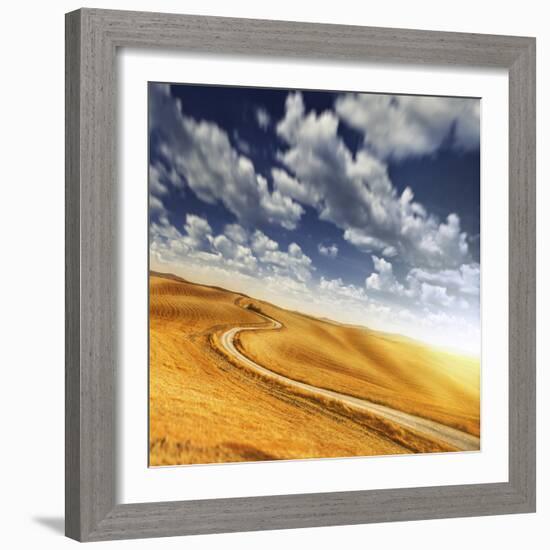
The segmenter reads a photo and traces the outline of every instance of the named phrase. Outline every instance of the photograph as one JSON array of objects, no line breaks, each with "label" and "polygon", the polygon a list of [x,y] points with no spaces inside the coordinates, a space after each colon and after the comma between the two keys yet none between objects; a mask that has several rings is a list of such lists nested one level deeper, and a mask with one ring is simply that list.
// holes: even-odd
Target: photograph
[{"label": "photograph", "polygon": [[189,83],[148,82],[148,209],[149,467],[223,463],[480,451],[481,357],[480,292],[480,98],[345,91],[241,87]]},{"label": "photograph", "polygon": [[106,550],[318,550],[374,548],[380,550],[534,549],[544,548],[550,526],[550,398],[550,284],[550,217],[544,214],[550,202],[550,109],[550,32],[544,3],[529,0],[509,10],[470,0],[451,6],[432,0],[377,3],[222,0],[76,2],[6,2],[2,30],[4,180],[2,334],[3,547],[9,550],[74,550],[79,543],[107,543]]}]

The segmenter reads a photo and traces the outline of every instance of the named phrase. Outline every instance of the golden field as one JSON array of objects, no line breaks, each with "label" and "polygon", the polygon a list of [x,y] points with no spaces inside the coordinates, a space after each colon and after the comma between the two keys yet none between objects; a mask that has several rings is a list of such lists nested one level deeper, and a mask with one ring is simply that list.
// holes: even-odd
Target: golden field
[{"label": "golden field", "polygon": [[[380,404],[474,435],[479,437],[479,361],[446,353],[404,338],[314,318],[219,288],[190,283],[176,277],[150,273],[150,462],[151,466],[223,462],[437,452],[458,450],[447,442],[330,397],[324,397],[253,371],[220,346],[219,335],[234,327],[265,327],[265,330],[240,331],[235,338],[235,345],[242,354],[262,366],[287,378]],[[275,331],[264,315],[278,322],[283,326]]]}]

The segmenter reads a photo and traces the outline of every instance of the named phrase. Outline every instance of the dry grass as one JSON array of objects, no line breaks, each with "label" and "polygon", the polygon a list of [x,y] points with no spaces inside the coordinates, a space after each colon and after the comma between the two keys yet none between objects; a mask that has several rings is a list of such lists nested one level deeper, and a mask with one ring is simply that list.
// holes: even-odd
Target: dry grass
[{"label": "dry grass", "polygon": [[[253,310],[243,308],[243,296],[220,289],[188,283],[173,277],[151,275],[150,280],[150,462],[153,466],[200,463],[433,452],[451,450],[441,442],[433,441],[365,412],[360,413],[332,400],[316,398],[261,378],[228,359],[213,346],[214,336],[234,326],[267,324]],[[386,346],[355,345],[348,358],[349,341],[361,341],[354,329],[313,319],[254,301],[264,311],[285,324],[283,331],[240,333],[241,346],[260,363],[288,376],[315,384],[389,403],[389,396],[398,401],[399,393],[407,384],[400,383],[391,395],[391,384],[407,370],[403,368],[390,376],[373,358],[373,353],[390,360],[393,340],[386,340]],[[414,407],[429,412],[429,398],[419,391],[410,390],[403,395],[409,412]],[[458,374],[439,383],[449,394]],[[447,412],[453,426],[465,421],[463,416]],[[328,331],[336,341],[320,354]],[[365,372],[361,370],[358,354],[363,349]],[[435,399],[434,411],[445,403]],[[375,333],[363,332],[363,338],[372,338]],[[347,341],[340,331],[351,331]],[[292,334],[295,329],[304,331],[301,336]],[[436,373],[433,365],[426,373]],[[332,362],[326,360],[333,353]]]},{"label": "dry grass", "polygon": [[238,337],[239,346],[244,355],[274,371],[297,380],[389,406],[399,410],[439,422],[477,436],[480,432],[480,371],[478,359],[451,354],[402,337],[316,319],[261,302],[261,311],[285,325],[281,330],[264,333],[260,331],[241,332]]}]

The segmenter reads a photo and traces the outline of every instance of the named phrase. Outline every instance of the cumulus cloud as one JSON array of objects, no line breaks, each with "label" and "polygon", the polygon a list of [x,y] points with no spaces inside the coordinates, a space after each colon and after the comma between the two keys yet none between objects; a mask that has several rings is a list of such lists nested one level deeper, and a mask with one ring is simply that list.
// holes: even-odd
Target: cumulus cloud
[{"label": "cumulus cloud", "polygon": [[345,284],[341,278],[333,279],[326,279],[322,276],[318,286],[321,291],[329,292],[328,293],[342,297],[349,298],[356,300],[366,300],[367,298],[366,294],[363,289],[351,284]]},{"label": "cumulus cloud", "polygon": [[467,236],[461,229],[459,216],[451,212],[443,223],[427,212],[423,205],[414,200],[414,194],[408,186],[400,195],[389,178],[386,164],[364,149],[353,155],[337,133],[338,119],[332,111],[307,113],[300,92],[287,96],[285,117],[277,124],[277,132],[289,147],[279,153],[280,161],[293,173],[292,177],[281,170],[274,171],[275,188],[295,200],[316,207],[320,219],[331,222],[344,230],[344,239],[366,252],[373,252],[388,257],[399,256],[403,261],[417,267],[444,268],[455,268],[470,260]]},{"label": "cumulus cloud", "polygon": [[464,265],[455,270],[429,270],[414,268],[409,271],[403,284],[398,280],[394,273],[392,264],[383,258],[372,255],[374,270],[365,280],[366,290],[389,295],[405,309],[407,304],[411,307],[415,304],[428,307],[425,311],[432,312],[442,307],[447,308],[455,306],[465,310],[478,305],[479,283],[479,264],[472,264]]},{"label": "cumulus cloud", "polygon": [[212,247],[223,256],[223,258],[228,266],[254,273],[257,265],[257,260],[250,248],[242,245],[231,240],[222,234],[217,236],[212,239]]},{"label": "cumulus cloud", "polygon": [[255,111],[255,115],[258,125],[262,130],[267,131],[271,123],[271,117],[269,113],[266,109],[262,107],[258,107]]},{"label": "cumulus cloud", "polygon": [[161,200],[157,197],[150,193],[149,198],[149,208],[151,212],[159,213],[160,212],[165,212],[165,209],[163,204]]},{"label": "cumulus cloud", "polygon": [[271,223],[278,224],[285,228],[290,230],[295,229],[300,218],[304,211],[303,208],[289,197],[276,190],[271,193],[269,192],[267,180],[261,176],[257,176],[258,188],[260,192],[260,199],[259,204],[263,216]]},{"label": "cumulus cloud", "polygon": [[335,109],[339,117],[349,125],[364,134],[365,144],[382,157],[400,159],[412,156],[432,154],[448,139],[450,146],[460,150],[470,150],[479,148],[479,129],[480,103],[478,99],[413,96],[394,96],[370,94],[346,94],[337,99]]},{"label": "cumulus cloud", "polygon": [[285,117],[277,125],[276,132],[288,142],[291,143],[296,141],[296,135],[302,123],[305,113],[305,107],[301,93],[289,93],[285,102]]},{"label": "cumulus cloud", "polygon": [[204,265],[213,264],[231,270],[247,273],[261,279],[272,277],[271,284],[275,277],[288,277],[301,284],[309,281],[315,268],[310,257],[305,254],[297,243],[293,242],[289,244],[286,250],[282,250],[278,243],[258,229],[251,233],[238,224],[227,224],[222,234],[215,235],[207,219],[193,214],[187,214],[183,226],[183,232],[177,229],[165,216],[161,216],[159,223],[153,222],[150,227],[151,252],[157,260],[164,263],[187,264],[195,262]]},{"label": "cumulus cloud", "polygon": [[423,303],[439,306],[450,306],[454,303],[455,299],[447,293],[447,289],[441,286],[433,285],[426,283],[421,283],[420,292],[420,297]]},{"label": "cumulus cloud", "polygon": [[321,255],[331,258],[336,258],[338,254],[338,248],[336,244],[325,245],[319,242],[318,246],[318,250]]},{"label": "cumulus cloud", "polygon": [[306,115],[301,93],[288,95],[285,116],[277,126],[277,132],[289,145],[288,149],[280,153],[280,159],[296,176],[308,197],[319,197],[316,201],[308,198],[308,203],[316,205],[321,219],[332,222],[339,226],[365,226],[369,221],[371,212],[369,207],[371,188],[392,192],[385,166],[364,152],[355,160],[337,133],[338,120],[332,111],[326,111],[318,115],[314,111]]},{"label": "cumulus cloud", "polygon": [[378,238],[368,234],[361,230],[356,228],[345,229],[343,238],[361,250],[367,253],[375,251],[380,251],[384,257],[388,257],[397,256],[397,251],[394,246],[389,245],[384,241]]},{"label": "cumulus cloud", "polygon": [[461,265],[458,269],[434,270],[429,270],[418,268],[413,268],[409,273],[407,278],[412,285],[416,281],[422,283],[428,283],[434,285],[443,287],[451,291],[473,297],[479,296],[480,288],[480,265],[475,263]]},{"label": "cumulus cloud", "polygon": [[253,250],[260,256],[264,256],[267,252],[279,250],[279,244],[259,230],[256,230],[253,234],[251,241]]},{"label": "cumulus cloud", "polygon": [[305,300],[307,300],[310,296],[310,289],[307,284],[292,277],[279,274],[272,274],[264,277],[262,281],[266,288],[273,292],[275,294],[279,294],[283,293],[286,295],[292,295],[298,298],[298,304],[303,306]]},{"label": "cumulus cloud", "polygon": [[208,222],[205,218],[191,214],[186,214],[186,221],[184,226],[191,245],[197,248],[207,242],[212,233],[212,229]]},{"label": "cumulus cloud", "polygon": [[206,218],[192,214],[187,214],[183,226],[183,232],[169,222],[166,216],[161,216],[158,223],[152,223],[150,227],[150,248],[152,256],[161,263],[184,264],[216,265],[237,271],[252,272],[255,266],[255,260],[250,249],[232,241],[223,235],[216,236]]},{"label": "cumulus cloud", "polygon": [[180,101],[172,97],[168,85],[150,85],[150,129],[159,136],[160,143],[158,151],[177,174],[180,181],[189,186],[199,199],[210,204],[221,203],[241,221],[251,225],[260,221],[265,221],[291,229],[295,229],[304,209],[289,197],[277,191],[271,193],[265,179],[257,173],[251,160],[234,149],[226,132],[216,124],[208,121],[198,121],[182,113]]},{"label": "cumulus cloud", "polygon": [[158,163],[149,165],[149,189],[152,194],[159,195],[164,195],[168,193],[166,182],[169,181],[174,184],[176,184],[171,173],[160,163]]},{"label": "cumulus cloud", "polygon": [[238,224],[227,224],[224,229],[224,233],[233,241],[239,244],[245,244],[248,240],[248,236],[247,232],[243,227]]},{"label": "cumulus cloud", "polygon": [[366,279],[365,284],[367,289],[382,292],[394,294],[399,296],[405,293],[405,289],[403,285],[398,282],[393,272],[393,267],[391,263],[383,258],[381,258],[374,255],[372,257],[375,271]]},{"label": "cumulus cloud", "polygon": [[265,264],[270,264],[271,270],[277,274],[292,274],[298,281],[305,282],[311,279],[311,272],[313,268],[312,261],[310,257],[304,254],[300,246],[294,242],[289,245],[287,251],[280,250],[278,243],[266,236],[263,232],[256,230],[252,237],[252,248],[258,256],[259,260]]},{"label": "cumulus cloud", "polygon": [[310,185],[305,185],[301,183],[295,178],[289,175],[286,171],[279,168],[273,168],[271,172],[274,185],[274,187],[278,192],[295,200],[303,204],[311,206],[317,206],[322,196],[317,189]]},{"label": "cumulus cloud", "polygon": [[431,268],[455,268],[470,260],[470,255],[467,234],[461,230],[460,218],[454,213],[449,214],[444,222],[440,222],[436,217],[427,214],[424,208],[419,204],[413,201],[413,192],[407,187],[400,196],[386,202],[388,217],[393,217],[393,233],[385,233],[377,226],[347,229],[344,234],[344,239],[366,252],[380,252],[383,256],[390,257],[399,255],[400,259],[409,264],[415,266]]}]

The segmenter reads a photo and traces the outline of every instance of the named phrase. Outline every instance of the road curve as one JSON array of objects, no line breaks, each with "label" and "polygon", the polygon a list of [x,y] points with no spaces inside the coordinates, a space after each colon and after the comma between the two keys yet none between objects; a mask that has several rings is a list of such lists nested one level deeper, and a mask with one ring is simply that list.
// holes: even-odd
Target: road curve
[{"label": "road curve", "polygon": [[277,330],[283,326],[280,322],[256,311],[254,312],[271,322],[271,326],[235,327],[228,330],[220,336],[220,343],[227,353],[252,370],[274,380],[319,396],[328,397],[342,402],[355,408],[369,412],[427,436],[446,443],[461,451],[476,451],[480,449],[480,438],[437,422],[413,415],[382,405],[341,393],[301,382],[277,373],[260,365],[243,354],[236,347],[234,341],[235,336],[240,332],[256,330]]}]

